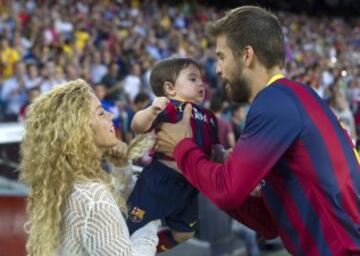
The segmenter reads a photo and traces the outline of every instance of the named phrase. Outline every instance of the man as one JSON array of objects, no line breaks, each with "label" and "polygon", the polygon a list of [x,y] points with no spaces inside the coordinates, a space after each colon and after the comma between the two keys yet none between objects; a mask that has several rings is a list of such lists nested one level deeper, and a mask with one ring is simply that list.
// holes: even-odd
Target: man
[{"label": "man", "polygon": [[[243,133],[238,140],[232,153],[224,164],[211,162],[197,146],[189,139],[192,135],[189,123],[191,112],[190,103],[186,106],[183,120],[176,124],[163,124],[164,129],[158,133],[158,150],[173,155],[182,173],[190,183],[233,217],[259,232],[267,239],[279,235],[288,251],[294,255],[360,255],[360,170],[358,161],[350,139],[328,107],[310,87],[288,80],[281,75],[281,69],[284,63],[284,40],[280,24],[275,16],[262,8],[250,6],[243,6],[228,12],[226,16],[208,25],[209,33],[217,38],[217,73],[222,78],[229,96],[236,102],[246,101],[251,103]],[[250,195],[259,183],[262,191],[260,196]]]}]

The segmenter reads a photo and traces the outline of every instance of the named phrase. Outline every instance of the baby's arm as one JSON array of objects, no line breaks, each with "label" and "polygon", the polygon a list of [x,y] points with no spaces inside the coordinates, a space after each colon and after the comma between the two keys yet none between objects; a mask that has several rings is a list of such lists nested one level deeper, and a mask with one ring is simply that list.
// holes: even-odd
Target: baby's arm
[{"label": "baby's arm", "polygon": [[133,132],[138,133],[143,133],[148,131],[151,127],[156,118],[166,107],[169,102],[169,100],[165,97],[156,97],[153,102],[151,106],[147,107],[147,108],[137,112],[134,117],[131,123],[131,128]]}]

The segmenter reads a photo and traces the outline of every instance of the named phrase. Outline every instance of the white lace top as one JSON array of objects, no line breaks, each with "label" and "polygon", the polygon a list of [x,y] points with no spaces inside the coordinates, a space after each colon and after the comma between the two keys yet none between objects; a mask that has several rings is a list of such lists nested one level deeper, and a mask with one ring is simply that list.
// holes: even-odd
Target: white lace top
[{"label": "white lace top", "polygon": [[83,184],[76,184],[67,201],[63,224],[61,230],[61,239],[56,255],[61,256],[88,256],[92,255],[101,256],[153,256],[156,252],[156,246],[158,242],[157,229],[159,225],[157,221],[151,222],[142,228],[138,230],[130,237],[125,220],[115,200],[110,191],[104,184],[98,183],[85,183]]}]

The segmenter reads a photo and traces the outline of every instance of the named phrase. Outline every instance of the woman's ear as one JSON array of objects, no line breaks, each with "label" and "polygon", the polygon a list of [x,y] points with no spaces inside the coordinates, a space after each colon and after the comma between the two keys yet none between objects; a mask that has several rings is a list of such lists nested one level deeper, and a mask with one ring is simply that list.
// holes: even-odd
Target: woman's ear
[{"label": "woman's ear", "polygon": [[176,95],[175,87],[173,83],[169,82],[165,82],[163,86],[165,95],[167,96],[171,96],[172,97]]}]

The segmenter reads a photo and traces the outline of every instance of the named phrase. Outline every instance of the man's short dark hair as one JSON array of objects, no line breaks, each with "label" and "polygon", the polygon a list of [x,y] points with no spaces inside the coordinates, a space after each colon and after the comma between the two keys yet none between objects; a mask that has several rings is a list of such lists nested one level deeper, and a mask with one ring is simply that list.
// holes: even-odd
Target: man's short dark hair
[{"label": "man's short dark hair", "polygon": [[275,66],[283,67],[285,58],[284,39],[281,26],[276,16],[270,12],[260,7],[252,6],[242,6],[231,10],[223,17],[213,22],[207,23],[206,31],[211,35],[216,37],[222,35],[226,37],[227,43],[235,55],[240,55],[245,46],[250,45],[254,50],[255,54],[259,60],[265,67],[269,69]]}]

